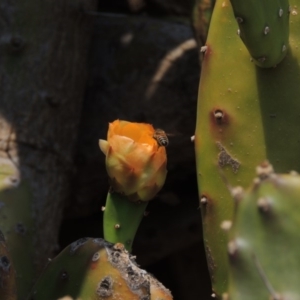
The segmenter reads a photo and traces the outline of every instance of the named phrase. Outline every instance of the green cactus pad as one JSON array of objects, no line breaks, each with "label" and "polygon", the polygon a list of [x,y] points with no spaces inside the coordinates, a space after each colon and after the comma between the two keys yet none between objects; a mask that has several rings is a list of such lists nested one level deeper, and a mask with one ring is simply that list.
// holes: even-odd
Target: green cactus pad
[{"label": "green cactus pad", "polygon": [[15,300],[17,299],[16,276],[11,257],[7,248],[6,245],[5,241],[4,236],[0,230],[0,291],[1,299],[6,300]]},{"label": "green cactus pad", "polygon": [[258,66],[266,68],[273,67],[280,63],[286,54],[289,43],[289,18],[290,10],[288,0],[280,0],[276,1],[272,0],[263,1],[243,0],[231,0],[234,14],[239,26],[238,33],[249,51],[254,61]]},{"label": "green cactus pad", "polygon": [[[101,299],[110,300],[116,299],[121,300],[150,300],[150,294],[152,281],[152,277],[145,271],[138,268],[134,261],[132,256],[126,251],[123,245],[119,243],[114,245],[107,242],[102,239],[83,238],[67,246],[55,259],[51,260],[34,288],[30,297],[31,300],[50,300],[57,299],[68,296],[75,299],[90,300],[97,300]],[[172,300],[170,292],[164,288],[165,295],[160,300]]]},{"label": "green cactus pad", "polygon": [[231,272],[229,294],[229,300],[278,299],[298,300],[300,293],[299,279],[300,275],[300,236],[299,232],[300,224],[300,175],[293,173],[286,175],[275,175],[271,166],[266,163],[258,167],[258,175],[252,187],[238,203],[232,229],[230,233],[229,251],[230,271]]},{"label": "green cactus pad", "polygon": [[144,212],[147,206],[148,202],[132,202],[125,196],[115,192],[109,192],[107,196],[106,203],[104,210],[103,229],[104,227],[104,237],[108,242],[115,243],[123,243],[128,251],[131,251],[132,245],[136,232],[141,221],[144,215]]},{"label": "green cactus pad", "polygon": [[18,294],[18,299],[24,299],[24,295],[28,294],[32,287],[35,273],[34,268],[34,224],[32,209],[32,195],[28,184],[21,180],[15,165],[8,159],[0,158],[0,228],[2,231],[6,241],[7,247],[10,253],[17,276],[16,275]]},{"label": "green cactus pad", "polygon": [[233,219],[234,205],[228,187],[239,185],[245,188],[249,185],[255,175],[254,170],[259,163],[267,158],[271,161],[278,172],[286,172],[293,168],[300,172],[300,162],[299,158],[300,148],[299,138],[300,126],[299,118],[300,104],[299,98],[300,92],[300,53],[299,49],[300,39],[300,14],[297,7],[300,7],[300,0],[291,1],[291,13],[289,49],[285,58],[276,68],[258,68],[249,58],[249,53],[242,41],[236,34],[237,26],[229,0],[218,0],[215,6],[208,35],[202,67],[199,91],[195,144],[197,167],[204,235],[208,264],[211,275],[214,293],[219,296],[227,290],[228,272],[228,265],[226,249],[226,236],[219,226],[224,219]]}]

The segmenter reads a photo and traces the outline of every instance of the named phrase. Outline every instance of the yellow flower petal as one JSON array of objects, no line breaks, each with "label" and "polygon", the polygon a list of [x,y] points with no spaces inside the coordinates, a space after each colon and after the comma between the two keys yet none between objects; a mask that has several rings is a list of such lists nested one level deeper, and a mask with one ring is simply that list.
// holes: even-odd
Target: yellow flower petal
[{"label": "yellow flower petal", "polygon": [[153,198],[163,185],[167,174],[166,167],[166,163],[167,159],[166,154],[165,147],[158,147],[156,140],[152,137],[155,131],[152,125],[144,123],[133,123],[121,120],[116,120],[109,124],[109,128],[107,136],[107,141],[100,140],[99,144],[102,151],[106,156],[106,166],[108,174],[111,179],[111,184],[116,191],[127,195],[132,201],[140,200],[147,201]]},{"label": "yellow flower petal", "polygon": [[109,143],[105,140],[100,139],[99,142],[99,146],[102,152],[106,155],[108,151],[109,145]]}]

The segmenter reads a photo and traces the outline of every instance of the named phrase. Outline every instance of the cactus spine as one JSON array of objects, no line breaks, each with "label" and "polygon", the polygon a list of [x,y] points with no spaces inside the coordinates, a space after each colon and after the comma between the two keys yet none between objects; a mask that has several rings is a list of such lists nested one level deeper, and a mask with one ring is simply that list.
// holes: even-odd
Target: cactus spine
[{"label": "cactus spine", "polygon": [[299,281],[300,275],[300,248],[299,235],[300,219],[299,215],[300,205],[300,176],[294,173],[282,175],[275,174],[270,164],[264,163],[257,168],[257,176],[252,187],[241,199],[237,199],[237,209],[235,214],[228,247],[230,266],[230,273],[229,300],[243,299],[247,300],[258,299],[287,299],[294,300],[299,299],[300,291]]},{"label": "cactus spine", "polygon": [[215,293],[220,296],[227,288],[228,268],[226,238],[225,234],[219,226],[224,219],[232,220],[234,207],[228,187],[238,185],[245,187],[249,185],[255,174],[254,169],[260,162],[268,158],[279,172],[286,172],[291,169],[300,170],[300,162],[298,157],[300,152],[300,144],[297,137],[300,130],[299,114],[300,108],[300,84],[299,68],[300,54],[298,50],[300,21],[296,6],[300,4],[299,0],[291,1],[290,31],[289,46],[286,56],[276,68],[259,68],[251,61],[249,52],[236,33],[238,29],[229,0],[218,0],[215,6],[207,39],[199,89],[199,95],[195,142],[199,189],[202,210],[203,226],[208,264]]}]

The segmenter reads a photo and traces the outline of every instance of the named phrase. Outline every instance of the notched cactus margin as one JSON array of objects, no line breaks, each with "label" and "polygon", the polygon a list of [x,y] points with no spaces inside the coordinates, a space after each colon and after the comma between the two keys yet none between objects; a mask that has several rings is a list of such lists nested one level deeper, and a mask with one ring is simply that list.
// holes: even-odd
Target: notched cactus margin
[{"label": "notched cactus margin", "polygon": [[282,0],[276,1],[272,0],[262,1],[256,1],[246,0],[242,1],[238,0],[230,0],[233,8],[235,17],[239,26],[238,33],[246,46],[255,63],[259,66],[265,68],[273,67],[280,63],[285,56],[286,55],[289,42],[289,16],[290,12],[289,3],[287,0]]},{"label": "notched cactus margin", "polygon": [[238,300],[268,299],[279,300],[299,300],[300,290],[299,280],[300,276],[300,240],[299,236],[300,220],[300,176],[294,172],[290,174],[275,174],[271,165],[266,162],[257,167],[257,175],[250,190],[246,192],[237,205],[232,228],[229,233],[228,252],[230,271],[229,291],[223,295],[223,299]]},{"label": "notched cactus margin", "polygon": [[75,299],[100,299],[111,300],[115,299],[122,300],[171,300],[172,297],[169,291],[153,278],[145,271],[138,268],[133,258],[121,243],[113,244],[107,242],[102,239],[82,238],[65,248],[56,258],[49,262],[43,273],[36,284],[30,296],[29,300],[50,300],[57,299],[69,296]]}]

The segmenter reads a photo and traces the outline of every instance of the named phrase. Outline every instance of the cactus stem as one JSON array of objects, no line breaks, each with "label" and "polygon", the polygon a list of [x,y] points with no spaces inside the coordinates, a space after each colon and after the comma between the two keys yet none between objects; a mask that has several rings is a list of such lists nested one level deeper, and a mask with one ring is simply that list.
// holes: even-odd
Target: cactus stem
[{"label": "cactus stem", "polygon": [[275,290],[268,279],[257,257],[253,252],[252,256],[255,266],[265,286],[271,295],[273,297],[270,299],[275,300],[281,300],[281,298],[280,296]]},{"label": "cactus stem", "polygon": [[144,212],[147,206],[148,202],[141,201],[136,203],[131,201],[124,195],[115,192],[111,193],[109,192],[107,196],[106,204],[106,208],[104,212],[103,224],[104,230],[104,237],[108,242],[115,243],[121,243],[125,245],[127,250],[131,252],[132,243],[136,233],[138,227],[144,215]]}]

